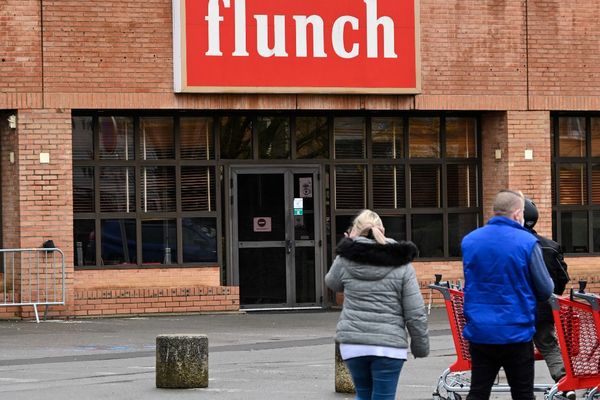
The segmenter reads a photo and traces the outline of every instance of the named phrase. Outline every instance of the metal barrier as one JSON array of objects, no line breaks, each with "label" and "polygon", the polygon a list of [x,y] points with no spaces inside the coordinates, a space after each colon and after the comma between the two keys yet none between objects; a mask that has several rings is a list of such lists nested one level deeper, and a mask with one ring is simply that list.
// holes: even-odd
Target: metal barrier
[{"label": "metal barrier", "polygon": [[37,323],[39,323],[38,305],[46,305],[45,314],[49,305],[65,305],[65,265],[63,252],[57,248],[29,248],[27,249],[0,249],[0,259],[3,269],[0,298],[0,306],[33,306]]}]

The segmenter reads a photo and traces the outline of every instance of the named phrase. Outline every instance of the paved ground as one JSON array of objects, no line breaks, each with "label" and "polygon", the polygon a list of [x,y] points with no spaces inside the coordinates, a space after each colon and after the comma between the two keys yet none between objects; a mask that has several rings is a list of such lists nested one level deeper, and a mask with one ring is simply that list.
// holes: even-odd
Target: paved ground
[{"label": "paved ground", "polygon": [[[0,399],[20,400],[53,399],[109,399],[113,400],[140,399],[225,399],[229,400],[288,399],[352,399],[353,396],[334,393],[334,356],[333,335],[338,312],[312,312],[308,313],[260,313],[79,320],[69,321],[22,322],[0,321]],[[209,336],[209,388],[188,390],[160,389],[155,388],[155,337],[166,333],[203,333]],[[409,359],[402,372],[398,392],[398,399],[429,399],[440,374],[455,359],[451,335],[443,309],[433,309],[430,319],[432,353],[427,359]],[[550,382],[545,366],[537,363],[537,382]],[[499,399],[510,399],[509,395],[494,395]]]}]

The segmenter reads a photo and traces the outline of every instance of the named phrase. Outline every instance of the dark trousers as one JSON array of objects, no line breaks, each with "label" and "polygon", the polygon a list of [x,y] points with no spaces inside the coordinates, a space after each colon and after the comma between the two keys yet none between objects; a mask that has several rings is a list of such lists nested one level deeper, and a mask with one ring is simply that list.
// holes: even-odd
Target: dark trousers
[{"label": "dark trousers", "polygon": [[489,400],[490,392],[500,368],[504,369],[508,383],[511,389],[512,400],[534,400],[533,386],[534,382],[534,366],[533,341],[529,342],[499,345],[470,343],[470,350],[472,366],[471,389],[466,400]]}]

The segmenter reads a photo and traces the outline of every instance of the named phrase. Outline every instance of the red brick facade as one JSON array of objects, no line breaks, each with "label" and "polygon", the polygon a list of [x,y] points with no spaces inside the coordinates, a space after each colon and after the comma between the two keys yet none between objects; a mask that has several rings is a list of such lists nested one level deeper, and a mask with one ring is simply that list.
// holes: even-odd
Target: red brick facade
[{"label": "red brick facade", "polygon": [[[64,317],[73,316],[228,310],[239,308],[239,288],[221,286],[219,267],[157,270],[74,271],[73,262],[73,207],[71,137],[71,110],[85,109],[182,110],[368,110],[481,111],[482,120],[483,217],[489,217],[491,200],[498,189],[506,187],[522,190],[535,200],[540,210],[539,233],[551,235],[551,179],[550,112],[567,110],[588,111],[600,110],[600,55],[597,50],[600,43],[600,9],[595,0],[501,2],[493,0],[420,0],[421,95],[334,95],[174,94],[173,89],[172,4],[170,0],[124,1],[63,0],[59,1],[4,0],[0,6],[0,120],[2,196],[2,247],[37,247],[50,238],[64,251],[67,270],[67,306],[51,308],[51,315]],[[439,272],[451,280],[461,279],[461,262],[419,262],[415,265],[424,286]],[[573,278],[588,278],[597,287],[600,259],[596,257],[568,258]],[[31,317],[31,308],[0,308],[0,317]],[[9,113],[17,115],[17,129],[9,129],[5,122]],[[49,153],[49,164],[40,164],[40,153]],[[533,149],[533,160],[525,159],[524,152]],[[9,153],[14,153],[15,163],[9,162]]]}]

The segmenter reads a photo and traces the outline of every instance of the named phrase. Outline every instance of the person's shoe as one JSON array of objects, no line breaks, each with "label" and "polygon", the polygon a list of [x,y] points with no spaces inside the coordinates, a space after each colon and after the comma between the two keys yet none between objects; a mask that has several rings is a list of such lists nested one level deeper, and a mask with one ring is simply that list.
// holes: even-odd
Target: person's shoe
[{"label": "person's shoe", "polygon": [[576,395],[575,391],[567,391],[562,393],[562,397],[569,400],[576,400]]}]

